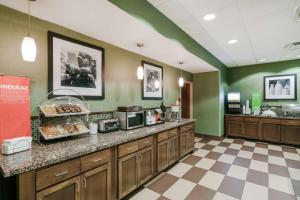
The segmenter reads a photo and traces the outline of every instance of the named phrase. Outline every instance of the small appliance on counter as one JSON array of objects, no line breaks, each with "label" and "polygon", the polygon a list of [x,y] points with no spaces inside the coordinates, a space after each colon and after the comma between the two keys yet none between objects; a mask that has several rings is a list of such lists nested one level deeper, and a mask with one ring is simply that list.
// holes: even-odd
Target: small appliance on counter
[{"label": "small appliance on counter", "polygon": [[300,116],[300,104],[282,104],[282,110],[284,114],[284,116],[289,116],[296,117]]},{"label": "small appliance on counter", "polygon": [[133,106],[129,107],[118,107],[118,110],[113,112],[113,117],[118,119],[120,124],[120,129],[125,130],[131,130],[131,129],[143,127],[145,124],[145,114],[141,107],[137,106]]},{"label": "small appliance on counter", "polygon": [[111,119],[100,120],[98,123],[98,129],[99,133],[106,133],[119,130],[120,128],[119,120],[115,118]]},{"label": "small appliance on counter", "polygon": [[230,114],[240,114],[241,112],[241,103],[240,92],[230,92],[229,94],[228,92],[227,99],[227,112]]},{"label": "small appliance on counter", "polygon": [[25,137],[19,137],[11,139],[7,139],[3,140],[2,147],[2,153],[5,154],[12,154],[23,151],[30,149],[31,149],[32,141],[32,137],[28,137],[23,136]]},{"label": "small appliance on counter", "polygon": [[148,126],[156,125],[164,123],[164,120],[161,119],[162,112],[163,113],[161,109],[155,109],[155,114],[153,114],[153,111],[147,110],[149,111],[145,111],[146,115],[145,125]]},{"label": "small appliance on counter", "polygon": [[182,120],[180,118],[180,106],[178,105],[172,105],[171,108],[171,121],[173,122]]}]

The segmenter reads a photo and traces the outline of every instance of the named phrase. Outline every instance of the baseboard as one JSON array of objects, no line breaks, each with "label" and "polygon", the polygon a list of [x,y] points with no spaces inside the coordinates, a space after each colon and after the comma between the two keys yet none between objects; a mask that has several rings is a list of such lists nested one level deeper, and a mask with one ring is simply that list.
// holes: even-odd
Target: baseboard
[{"label": "baseboard", "polygon": [[225,138],[222,136],[215,136],[207,134],[199,133],[195,133],[195,137],[199,137],[209,139],[220,141],[221,141]]}]

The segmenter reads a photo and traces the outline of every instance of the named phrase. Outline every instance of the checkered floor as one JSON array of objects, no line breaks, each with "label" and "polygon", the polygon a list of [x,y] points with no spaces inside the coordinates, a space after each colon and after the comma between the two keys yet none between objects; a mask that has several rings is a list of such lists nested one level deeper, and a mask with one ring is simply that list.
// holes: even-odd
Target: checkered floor
[{"label": "checkered floor", "polygon": [[195,150],[193,155],[189,155],[168,171],[162,174],[134,196],[130,200],[165,200],[169,199],[174,200],[234,200],[238,199],[247,200],[291,200],[300,199],[300,149],[241,140],[227,139],[220,141],[196,138],[195,141]]}]

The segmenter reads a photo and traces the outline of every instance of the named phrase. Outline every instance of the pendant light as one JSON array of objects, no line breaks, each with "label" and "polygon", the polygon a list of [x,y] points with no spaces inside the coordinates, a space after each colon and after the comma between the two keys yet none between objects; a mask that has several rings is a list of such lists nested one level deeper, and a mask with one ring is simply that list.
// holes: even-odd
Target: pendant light
[{"label": "pendant light", "polygon": [[137,69],[137,74],[138,80],[143,80],[144,76],[144,70],[142,65],[141,67],[141,48],[145,45],[142,43],[137,43],[137,47],[139,47],[140,51],[140,65]]},{"label": "pendant light", "polygon": [[178,80],[179,87],[183,87],[184,85],[184,78],[182,76],[182,65],[184,62],[183,61],[179,61],[179,63],[181,67],[180,66],[181,72],[181,74]]},{"label": "pendant light", "polygon": [[30,32],[29,34],[31,24],[30,5],[30,1],[36,1],[34,0],[28,0],[28,32],[27,36],[25,36],[22,42],[21,50],[23,59],[25,61],[34,62],[36,57],[36,45],[34,40],[31,36],[30,38]]}]

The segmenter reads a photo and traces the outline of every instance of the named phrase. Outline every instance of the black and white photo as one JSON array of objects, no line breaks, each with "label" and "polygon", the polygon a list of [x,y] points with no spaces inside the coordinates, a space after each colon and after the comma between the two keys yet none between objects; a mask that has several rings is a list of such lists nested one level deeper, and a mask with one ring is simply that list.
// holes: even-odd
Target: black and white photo
[{"label": "black and white photo", "polygon": [[50,32],[48,33],[49,51],[49,87],[49,92],[53,91],[53,96],[68,95],[75,96],[79,94],[83,96],[87,99],[104,99],[104,81],[103,77],[104,61],[104,49],[100,47],[89,44],[66,37],[55,33]]},{"label": "black and white photo", "polygon": [[150,63],[143,61],[142,60],[142,64],[144,71],[144,78],[142,86],[142,99],[149,100],[162,100],[163,98],[163,68],[160,66]]},{"label": "black and white photo", "polygon": [[290,75],[285,75],[269,76],[265,76],[264,79],[264,92],[265,100],[293,100],[297,99],[297,85],[296,80],[297,82],[296,74],[292,74]]}]

